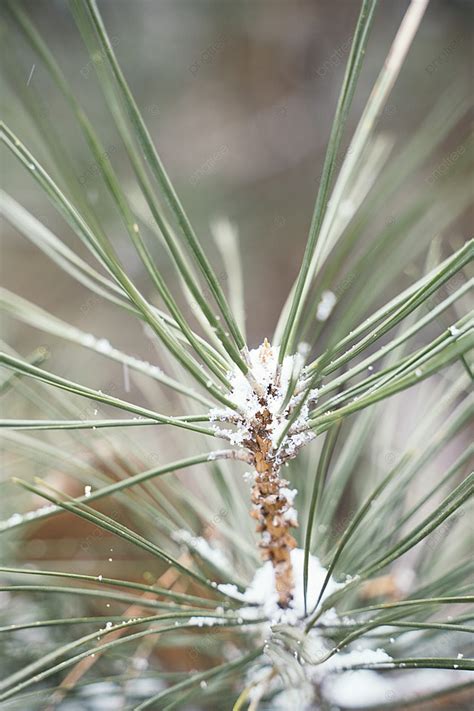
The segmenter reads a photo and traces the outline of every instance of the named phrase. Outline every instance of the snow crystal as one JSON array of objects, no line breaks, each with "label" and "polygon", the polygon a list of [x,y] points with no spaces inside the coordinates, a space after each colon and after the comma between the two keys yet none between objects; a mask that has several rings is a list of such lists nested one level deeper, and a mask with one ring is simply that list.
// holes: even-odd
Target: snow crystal
[{"label": "snow crystal", "polygon": [[84,494],[86,497],[90,497],[91,495],[92,488],[90,485],[86,485],[84,488]]},{"label": "snow crystal", "polygon": [[329,317],[336,303],[337,299],[336,295],[332,291],[326,290],[322,292],[320,301],[317,308],[316,319],[320,321],[326,321]]},{"label": "snow crystal", "polygon": [[451,335],[455,337],[456,335],[457,337],[460,333],[460,329],[455,326],[450,326],[448,329]]}]

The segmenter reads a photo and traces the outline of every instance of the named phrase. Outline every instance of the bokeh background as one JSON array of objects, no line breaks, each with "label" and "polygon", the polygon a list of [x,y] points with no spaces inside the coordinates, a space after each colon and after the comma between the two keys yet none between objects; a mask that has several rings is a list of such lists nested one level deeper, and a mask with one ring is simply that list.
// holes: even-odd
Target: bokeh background
[{"label": "bokeh background", "polygon": [[[326,146],[359,6],[355,0],[290,0],[228,1],[104,0],[99,4],[116,52],[163,159],[200,238],[211,253],[215,250],[209,231],[210,221],[224,215],[236,223],[240,235],[246,283],[248,335],[253,346],[270,334],[299,266],[305,243]],[[392,133],[400,142],[416,128],[439,97],[454,81],[463,81],[470,90],[471,28],[474,4],[469,0],[432,0],[380,124],[380,130]],[[100,204],[100,212],[115,243],[122,241],[123,232],[75,122],[44,69],[21,38],[7,26],[4,53],[13,43],[15,52],[5,64],[3,93],[6,119],[32,149],[49,162],[41,149],[41,140],[25,115],[18,97],[18,82],[26,84],[36,64],[28,86],[38,92],[51,126],[70,151],[82,188],[91,202]],[[19,235],[3,229],[2,283],[65,319],[94,332],[108,331],[119,347],[147,356],[135,325],[123,329],[122,313],[101,303],[87,307],[88,292],[67,277]],[[126,157],[98,89],[95,73],[64,0],[37,0],[23,4],[42,32],[77,95],[87,109],[129,193],[139,199]],[[380,0],[366,59],[348,125],[346,145],[408,3]],[[72,240],[67,228],[29,177],[11,156],[2,155],[3,181],[12,194],[64,239]],[[66,357],[68,372],[85,367],[85,354],[56,343],[52,350],[52,366],[61,368]],[[21,349],[31,349],[38,344],[38,335],[7,323],[6,339]],[[134,278],[140,280],[143,271],[134,250],[123,241],[122,257]],[[397,217],[397,202],[389,202],[370,230]]]}]

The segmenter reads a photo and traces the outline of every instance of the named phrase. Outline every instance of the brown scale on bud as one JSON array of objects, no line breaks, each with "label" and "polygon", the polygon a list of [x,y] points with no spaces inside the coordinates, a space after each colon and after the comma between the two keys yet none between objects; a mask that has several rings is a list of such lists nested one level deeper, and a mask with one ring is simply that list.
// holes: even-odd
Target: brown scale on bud
[{"label": "brown scale on bud", "polygon": [[270,560],[274,568],[276,588],[280,607],[285,608],[289,606],[293,597],[294,580],[291,559],[291,550],[296,547],[296,542],[289,530],[299,524],[286,515],[292,504],[281,490],[288,486],[288,481],[279,477],[279,469],[272,456],[272,446],[266,429],[271,422],[271,415],[266,407],[265,397],[261,396],[260,403],[263,409],[258,414],[249,439],[244,443],[253,453],[256,472],[252,495],[253,510],[250,515],[258,521],[257,530],[262,534],[261,547],[263,560]]}]

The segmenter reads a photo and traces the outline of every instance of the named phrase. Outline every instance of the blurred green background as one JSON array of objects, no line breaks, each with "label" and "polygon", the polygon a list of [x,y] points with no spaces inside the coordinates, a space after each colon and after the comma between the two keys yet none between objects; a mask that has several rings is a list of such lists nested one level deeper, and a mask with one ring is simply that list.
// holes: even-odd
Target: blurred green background
[{"label": "blurred green background", "polygon": [[[246,284],[249,344],[256,345],[273,332],[276,319],[298,270],[309,225],[324,154],[359,5],[356,1],[291,0],[229,1],[102,0],[99,4],[116,52],[166,166],[199,235],[214,260],[218,272],[222,271],[209,232],[210,220],[223,215],[234,221],[240,234]],[[141,284],[142,266],[124,234],[77,126],[46,72],[20,35],[7,23],[4,33],[4,116],[34,153],[51,166],[40,137],[25,114],[19,96],[26,90],[34,91],[51,126],[70,153],[81,189],[98,209],[132,276]],[[470,24],[474,4],[466,0],[432,1],[379,127],[403,143],[448,86],[459,79],[470,89]],[[89,294],[16,233],[3,228],[2,284],[76,325],[110,338],[114,344],[142,357],[152,357],[133,320],[123,329],[123,315],[111,306],[90,300]],[[94,68],[87,55],[64,0],[37,0],[24,3],[93,121],[130,196],[139,197],[125,154],[97,86]],[[349,139],[408,3],[380,0],[365,65],[352,108],[345,145]],[[77,241],[14,157],[1,156],[4,187],[77,250]],[[48,343],[52,367],[61,372],[66,358],[69,375],[93,358],[66,344]],[[4,325],[4,338],[23,353],[43,343],[33,331],[9,323]],[[385,223],[396,219],[403,192],[373,219],[368,239]],[[427,190],[423,175],[413,177],[416,189]]]}]

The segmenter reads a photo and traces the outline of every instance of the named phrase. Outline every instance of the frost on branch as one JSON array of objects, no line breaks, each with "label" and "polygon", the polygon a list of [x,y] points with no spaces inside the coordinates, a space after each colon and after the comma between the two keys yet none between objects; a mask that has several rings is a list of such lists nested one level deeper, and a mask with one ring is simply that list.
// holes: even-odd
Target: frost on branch
[{"label": "frost on branch", "polygon": [[[237,367],[227,375],[232,388],[230,397],[237,408],[213,409],[210,414],[212,420],[228,423],[230,427],[214,427],[216,433],[228,439],[232,444],[240,446],[250,451],[255,469],[252,497],[253,508],[251,515],[257,520],[257,529],[261,534],[260,546],[264,560],[270,560],[274,568],[279,607],[287,608],[292,601],[294,585],[291,551],[297,545],[289,529],[297,526],[297,512],[293,506],[294,498],[297,492],[288,488],[289,482],[279,476],[283,464],[295,457],[300,448],[315,437],[308,426],[310,408],[316,400],[317,392],[312,390],[305,398],[301,375],[304,360],[300,354],[286,356],[282,364],[278,365],[278,349],[265,340],[263,344],[247,354],[249,373],[245,376]],[[299,406],[299,412],[292,423],[292,417]]]}]

